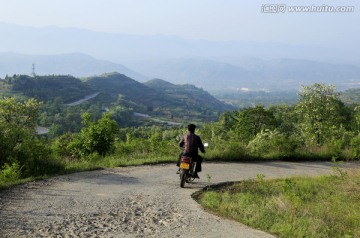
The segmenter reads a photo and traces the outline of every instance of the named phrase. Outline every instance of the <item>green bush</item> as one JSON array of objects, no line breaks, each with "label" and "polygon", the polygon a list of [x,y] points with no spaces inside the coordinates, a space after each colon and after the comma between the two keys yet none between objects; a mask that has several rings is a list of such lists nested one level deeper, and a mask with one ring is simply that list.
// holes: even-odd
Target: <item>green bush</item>
[{"label": "green bush", "polygon": [[292,155],[295,151],[298,146],[299,148],[300,141],[296,139],[296,138],[292,136],[288,137],[284,134],[276,130],[264,130],[257,134],[255,138],[249,142],[248,147],[249,152],[254,156],[268,158],[273,157],[277,158],[288,157]]},{"label": "green bush", "polygon": [[358,134],[358,135],[352,138],[350,142],[350,156],[354,159],[359,159],[360,157],[360,134]]},{"label": "green bush", "polygon": [[11,182],[15,181],[21,178],[21,168],[18,162],[13,162],[11,165],[7,163],[5,163],[0,171],[0,182],[4,183]]},{"label": "green bush", "polygon": [[103,114],[102,118],[95,122],[90,122],[90,115],[87,113],[83,115],[83,124],[86,126],[82,128],[81,132],[82,146],[84,154],[91,154],[96,152],[104,157],[107,153],[110,153],[113,148],[116,136],[118,133],[118,126],[115,120],[111,120],[111,115],[108,113]]},{"label": "green bush", "polygon": [[33,143],[31,148],[27,148],[25,156],[28,158],[23,162],[23,174],[26,178],[26,176],[40,176],[50,174],[58,173],[63,170],[64,166],[62,161],[53,157],[52,154],[51,148],[46,140],[42,140],[34,139]]},{"label": "green bush", "polygon": [[67,133],[62,135],[57,138],[52,144],[52,151],[57,155],[64,158],[68,157],[72,157],[73,155],[72,149],[71,149],[70,145],[74,138],[74,135],[69,132]]},{"label": "green bush", "polygon": [[209,146],[210,147],[206,148],[206,153],[205,155],[206,159],[213,160],[244,160],[248,159],[248,156],[246,156],[246,152],[244,147],[241,142],[228,141],[227,143],[212,143],[210,140],[209,145]]},{"label": "green bush", "polygon": [[83,116],[83,122],[84,126],[81,131],[81,133],[77,133],[73,134],[67,133],[61,136],[55,140],[52,146],[53,150],[58,156],[71,158],[71,160],[74,158],[78,159],[81,158],[85,158],[90,155],[96,153],[102,156],[104,156],[114,151],[115,149],[114,145],[116,137],[118,134],[118,127],[115,121],[111,119],[110,114],[104,114],[102,118],[97,121],[93,122],[90,121],[90,114],[86,113]]}]

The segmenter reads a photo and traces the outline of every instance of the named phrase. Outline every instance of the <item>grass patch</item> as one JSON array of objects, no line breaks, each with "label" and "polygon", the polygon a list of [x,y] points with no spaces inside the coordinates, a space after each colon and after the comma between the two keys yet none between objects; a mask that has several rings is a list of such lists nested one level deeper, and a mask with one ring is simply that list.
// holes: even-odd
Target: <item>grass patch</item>
[{"label": "grass patch", "polygon": [[0,190],[1,190],[18,185],[27,183],[28,182],[40,180],[43,180],[49,177],[47,176],[40,176],[38,177],[30,177],[22,179],[20,179],[9,181],[4,181],[0,180]]},{"label": "grass patch", "polygon": [[120,167],[131,166],[136,166],[140,165],[151,164],[166,163],[171,162],[175,163],[177,157],[173,156],[160,156],[156,154],[132,154],[134,155],[122,156],[123,157],[115,156],[111,156],[103,157],[96,155],[94,155],[90,158],[86,160],[81,160],[69,163],[65,167],[65,171],[70,172],[76,172],[106,168]]},{"label": "grass patch", "polygon": [[214,213],[230,218],[250,226],[276,235],[279,237],[360,237],[360,169],[347,171],[335,169],[335,175],[312,178],[304,177],[295,177],[284,179],[264,180],[264,176],[258,175],[256,179],[244,181],[238,183],[212,188],[207,188],[201,193],[196,195],[196,198],[202,206]]},{"label": "grass patch", "polygon": [[38,180],[45,179],[51,176],[55,176],[65,174],[108,168],[144,165],[148,164],[171,163],[176,163],[176,154],[175,156],[152,154],[135,153],[125,156],[108,156],[104,157],[94,154],[85,159],[76,160],[74,161],[62,162],[63,164],[56,169],[49,169],[48,173],[42,176],[24,178],[10,179],[6,179],[2,177],[0,172],[0,190],[28,182]]}]

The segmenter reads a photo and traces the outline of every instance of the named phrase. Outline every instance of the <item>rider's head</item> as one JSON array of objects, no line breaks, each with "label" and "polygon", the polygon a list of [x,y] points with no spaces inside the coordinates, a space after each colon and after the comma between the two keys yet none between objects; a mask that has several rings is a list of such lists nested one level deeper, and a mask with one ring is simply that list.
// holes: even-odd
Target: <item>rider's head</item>
[{"label": "rider's head", "polygon": [[195,131],[196,126],[193,124],[189,124],[188,127],[188,131],[192,132],[196,132]]}]

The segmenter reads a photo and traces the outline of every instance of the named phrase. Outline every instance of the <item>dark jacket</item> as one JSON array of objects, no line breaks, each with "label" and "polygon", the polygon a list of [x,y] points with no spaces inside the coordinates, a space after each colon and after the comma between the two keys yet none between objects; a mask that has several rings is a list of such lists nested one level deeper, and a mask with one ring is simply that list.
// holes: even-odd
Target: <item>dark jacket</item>
[{"label": "dark jacket", "polygon": [[203,144],[200,137],[195,134],[191,132],[188,132],[188,133],[184,135],[180,143],[179,142],[179,146],[184,148],[184,154],[191,156],[197,156],[198,154],[198,150],[199,148],[202,153],[205,153],[204,145]]}]

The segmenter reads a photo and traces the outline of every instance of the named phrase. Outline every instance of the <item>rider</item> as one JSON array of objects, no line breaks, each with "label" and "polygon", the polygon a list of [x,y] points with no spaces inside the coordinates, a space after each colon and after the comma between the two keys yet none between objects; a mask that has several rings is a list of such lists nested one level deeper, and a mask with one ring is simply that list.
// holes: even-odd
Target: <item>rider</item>
[{"label": "rider", "polygon": [[203,144],[200,137],[199,136],[195,134],[195,130],[196,126],[193,124],[189,124],[188,127],[188,133],[184,135],[180,143],[179,144],[180,147],[183,147],[184,151],[183,149],[182,155],[186,155],[192,157],[194,161],[198,162],[197,163],[196,167],[195,172],[193,175],[194,178],[201,178],[198,176],[198,172],[201,172],[201,164],[203,160],[203,158],[198,154],[198,150],[199,148],[202,153],[205,153],[204,145]]}]

